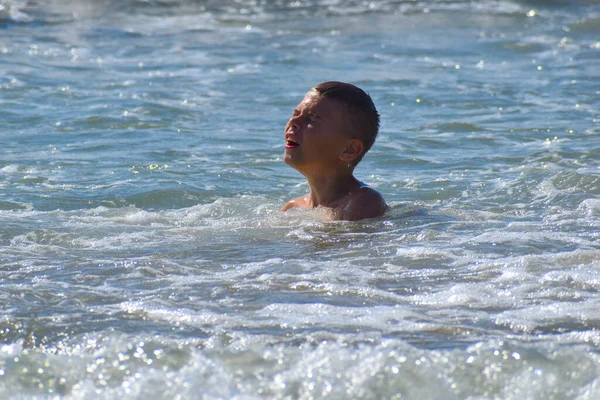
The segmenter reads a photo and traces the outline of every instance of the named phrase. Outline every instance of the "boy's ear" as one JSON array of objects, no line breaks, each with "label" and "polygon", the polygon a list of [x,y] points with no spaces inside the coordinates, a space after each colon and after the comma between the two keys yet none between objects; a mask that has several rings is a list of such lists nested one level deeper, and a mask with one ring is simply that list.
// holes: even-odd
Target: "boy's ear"
[{"label": "boy's ear", "polygon": [[346,145],[343,150],[340,156],[340,159],[345,162],[350,162],[354,160],[359,157],[362,153],[364,148],[363,142],[358,139],[350,139],[346,141]]}]

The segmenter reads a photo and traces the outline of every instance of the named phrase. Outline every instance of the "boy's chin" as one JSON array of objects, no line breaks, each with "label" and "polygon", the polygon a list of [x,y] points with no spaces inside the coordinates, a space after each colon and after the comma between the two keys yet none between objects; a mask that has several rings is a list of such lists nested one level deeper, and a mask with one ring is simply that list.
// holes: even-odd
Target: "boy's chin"
[{"label": "boy's chin", "polygon": [[284,156],[283,158],[285,163],[288,165],[293,167],[297,162],[298,161],[294,159],[296,158],[291,154],[286,151],[284,152]]},{"label": "boy's chin", "polygon": [[304,163],[296,157],[293,157],[288,154],[284,154],[284,162],[290,167],[296,170],[301,173],[306,167]]},{"label": "boy's chin", "polygon": [[293,159],[293,158],[287,155],[285,155],[284,158],[284,162],[289,166],[295,168],[296,164],[297,164]]}]

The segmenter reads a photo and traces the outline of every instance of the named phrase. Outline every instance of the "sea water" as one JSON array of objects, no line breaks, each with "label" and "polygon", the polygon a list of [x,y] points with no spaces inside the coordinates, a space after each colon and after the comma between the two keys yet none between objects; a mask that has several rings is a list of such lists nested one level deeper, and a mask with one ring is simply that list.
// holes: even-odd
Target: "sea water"
[{"label": "sea water", "polygon": [[[396,0],[374,1],[344,0],[136,0],[0,0],[0,397],[4,399],[488,399],[600,399],[600,5],[594,0]],[[303,177],[283,163],[283,126],[309,87],[326,80],[349,81],[369,91],[382,116],[379,140],[355,171],[358,178],[380,191],[390,206],[384,217],[357,222],[329,222],[313,210],[277,211],[286,201],[309,191]]]}]

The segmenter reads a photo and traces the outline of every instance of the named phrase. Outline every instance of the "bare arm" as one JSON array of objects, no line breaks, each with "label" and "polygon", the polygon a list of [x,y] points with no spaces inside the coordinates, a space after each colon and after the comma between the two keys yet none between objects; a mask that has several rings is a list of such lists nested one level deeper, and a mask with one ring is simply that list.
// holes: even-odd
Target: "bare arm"
[{"label": "bare arm", "polygon": [[308,195],[306,195],[291,200],[286,203],[280,211],[283,212],[288,210],[288,209],[300,207],[306,208],[307,206],[307,201]]}]

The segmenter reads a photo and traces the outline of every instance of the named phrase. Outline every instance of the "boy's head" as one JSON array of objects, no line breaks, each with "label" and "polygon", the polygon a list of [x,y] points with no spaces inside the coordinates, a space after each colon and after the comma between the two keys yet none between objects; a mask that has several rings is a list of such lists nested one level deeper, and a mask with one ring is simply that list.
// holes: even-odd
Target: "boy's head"
[{"label": "boy's head", "polygon": [[350,137],[362,140],[364,148],[361,155],[355,160],[354,165],[358,164],[366,152],[371,148],[374,143],[379,130],[380,121],[379,114],[370,96],[360,88],[348,83],[333,81],[320,83],[312,89],[317,92],[323,97],[336,100],[343,104],[346,110],[345,117],[346,126],[349,130]]},{"label": "boy's head", "polygon": [[308,171],[312,168],[325,168],[325,162],[340,162],[352,167],[356,166],[373,144],[377,135],[379,127],[379,115],[369,95],[359,88],[351,84],[339,82],[324,82],[309,90],[302,102],[297,106],[285,129],[286,146],[285,161],[290,165],[300,170]]}]

